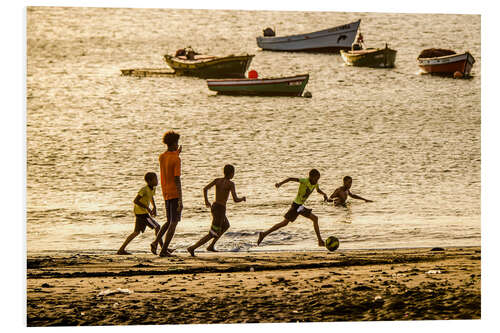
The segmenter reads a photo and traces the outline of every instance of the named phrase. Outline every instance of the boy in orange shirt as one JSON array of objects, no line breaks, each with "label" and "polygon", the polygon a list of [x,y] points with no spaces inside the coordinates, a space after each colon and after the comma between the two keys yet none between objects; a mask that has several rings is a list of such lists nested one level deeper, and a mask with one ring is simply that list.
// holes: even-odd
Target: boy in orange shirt
[{"label": "boy in orange shirt", "polygon": [[159,156],[161,183],[163,196],[165,201],[165,205],[167,218],[167,222],[162,227],[155,240],[151,245],[151,252],[156,255],[157,247],[164,233],[166,232],[165,240],[159,255],[162,257],[168,256],[172,256],[171,251],[168,247],[174,235],[176,227],[181,218],[181,213],[183,208],[182,199],[182,190],[180,177],[181,173],[181,161],[179,155],[180,151],[178,143],[180,135],[173,131],[167,131],[163,137],[163,141],[167,146],[167,150]]}]

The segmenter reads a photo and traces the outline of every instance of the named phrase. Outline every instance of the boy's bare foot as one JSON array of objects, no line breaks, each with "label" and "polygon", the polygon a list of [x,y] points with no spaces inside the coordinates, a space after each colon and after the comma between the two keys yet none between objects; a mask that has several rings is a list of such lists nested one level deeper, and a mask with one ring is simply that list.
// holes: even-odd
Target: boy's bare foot
[{"label": "boy's bare foot", "polygon": [[173,257],[174,255],[167,251],[165,252],[167,253],[160,252],[159,257]]},{"label": "boy's bare foot", "polygon": [[157,244],[155,243],[151,243],[150,246],[151,252],[155,255],[157,255]]},{"label": "boy's bare foot", "polygon": [[209,246],[208,248],[207,246],[207,251],[214,252],[218,252],[213,246]]},{"label": "boy's bare foot", "polygon": [[175,249],[168,248],[166,252],[167,253],[163,253],[163,249],[160,253],[159,256],[162,257],[171,257],[176,255],[171,254],[177,249],[173,248]]},{"label": "boy's bare foot", "polygon": [[325,244],[323,240],[319,240],[318,242],[318,246],[323,247],[325,246]]},{"label": "boy's bare foot", "polygon": [[187,250],[193,258],[194,256],[195,258],[194,249],[190,247],[189,248],[188,246]]},{"label": "boy's bare foot", "polygon": [[130,255],[132,254],[124,250],[118,250],[117,253],[117,255]]},{"label": "boy's bare foot", "polygon": [[257,245],[261,245],[260,244],[262,241],[264,237],[262,232],[259,232],[259,236],[258,238]]}]

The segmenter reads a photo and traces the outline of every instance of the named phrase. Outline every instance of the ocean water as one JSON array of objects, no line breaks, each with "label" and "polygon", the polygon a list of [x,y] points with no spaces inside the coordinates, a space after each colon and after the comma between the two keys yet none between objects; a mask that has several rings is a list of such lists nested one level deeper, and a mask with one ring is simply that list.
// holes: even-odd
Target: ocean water
[{"label": "ocean water", "polygon": [[[207,233],[212,218],[203,201],[202,188],[214,178],[222,175],[222,167],[229,162],[237,168],[234,180],[238,195],[247,197],[247,203],[228,202],[229,231],[217,243],[221,251],[258,251],[319,250],[311,222],[301,217],[256,246],[257,233],[281,221],[297,191],[297,183],[289,183],[277,190],[273,184],[288,177],[306,177],[311,167],[321,171],[320,187],[329,196],[347,174],[354,178],[352,192],[375,201],[371,204],[352,199],[346,209],[322,202],[322,197],[314,192],[306,203],[318,217],[323,238],[335,234],[341,241],[340,249],[480,245],[481,89],[480,15],[206,10],[45,7],[27,7],[27,251],[32,254],[52,251],[114,253],[134,227],[133,200],[147,171],[159,172],[158,155],[166,149],[161,140],[164,131],[174,129],[181,134],[182,177],[185,209],[171,246],[185,248]],[[205,80],[179,76],[140,78],[121,76],[120,69],[145,67],[164,68],[163,56],[187,45],[206,55],[255,54],[250,68],[258,71],[260,78],[310,73],[307,89],[313,98],[216,96],[208,90]],[[338,54],[280,53],[259,50],[254,39],[269,25],[281,35],[309,32],[347,23],[361,18],[361,30],[368,47],[382,47],[386,44],[398,51],[394,70],[346,67]],[[419,74],[416,59],[421,50],[432,47],[448,48],[460,52],[469,50],[476,60],[470,80],[457,80]],[[149,229],[127,247],[131,252],[147,252],[154,233]],[[166,221],[160,186],[156,196],[159,223]]]}]

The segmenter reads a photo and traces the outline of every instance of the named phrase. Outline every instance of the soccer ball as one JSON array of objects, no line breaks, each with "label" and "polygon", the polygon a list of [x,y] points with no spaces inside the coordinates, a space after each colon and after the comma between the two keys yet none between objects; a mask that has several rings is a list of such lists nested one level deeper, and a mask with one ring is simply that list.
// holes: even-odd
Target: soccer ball
[{"label": "soccer ball", "polygon": [[328,250],[333,252],[334,251],[339,247],[339,241],[335,236],[331,236],[326,239],[325,245]]}]

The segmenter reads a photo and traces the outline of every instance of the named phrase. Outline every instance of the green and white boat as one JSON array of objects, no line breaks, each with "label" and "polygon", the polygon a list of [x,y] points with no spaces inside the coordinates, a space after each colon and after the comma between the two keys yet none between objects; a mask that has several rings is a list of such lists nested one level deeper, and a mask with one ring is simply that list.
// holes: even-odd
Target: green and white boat
[{"label": "green and white boat", "polygon": [[381,68],[390,68],[394,67],[396,56],[397,51],[389,48],[388,48],[387,43],[385,48],[370,48],[358,50],[340,51],[341,56],[343,60],[347,65],[352,66],[366,67]]},{"label": "green and white boat", "polygon": [[223,95],[244,95],[267,96],[301,96],[307,83],[309,78],[309,74],[304,74],[295,76],[276,78],[265,78],[261,79],[255,78],[231,79],[212,79],[206,81],[209,89]]}]

